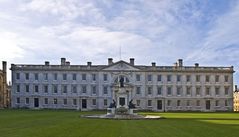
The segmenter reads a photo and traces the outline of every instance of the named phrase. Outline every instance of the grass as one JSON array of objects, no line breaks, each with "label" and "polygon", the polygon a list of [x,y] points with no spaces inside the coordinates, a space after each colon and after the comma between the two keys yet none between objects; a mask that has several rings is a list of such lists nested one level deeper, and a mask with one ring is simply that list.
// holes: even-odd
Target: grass
[{"label": "grass", "polygon": [[70,110],[0,110],[0,137],[235,137],[239,136],[239,113],[171,113],[141,112],[141,114],[148,115],[159,115],[164,117],[167,119],[153,120],[113,120],[80,118],[79,115],[86,114],[105,113],[103,112],[81,112]]}]

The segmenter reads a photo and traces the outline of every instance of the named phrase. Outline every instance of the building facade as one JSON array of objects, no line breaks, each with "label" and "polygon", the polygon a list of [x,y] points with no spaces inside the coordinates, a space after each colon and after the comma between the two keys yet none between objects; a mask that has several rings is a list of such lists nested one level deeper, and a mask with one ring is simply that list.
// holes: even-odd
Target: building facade
[{"label": "building facade", "polygon": [[239,91],[237,87],[237,85],[235,85],[234,98],[234,111],[239,111]]},{"label": "building facade", "polygon": [[4,60],[2,63],[2,70],[0,70],[0,108],[5,108],[9,107],[10,103],[10,91],[9,91],[10,89],[8,85],[7,84],[7,69],[6,71],[7,64]]},{"label": "building facade", "polygon": [[[127,87],[126,92],[128,92],[137,109],[159,111],[233,111],[233,67],[202,67],[197,63],[193,66],[183,66],[183,60],[179,58],[178,62],[171,66],[157,66],[155,62],[148,66],[144,65],[135,65],[134,58],[131,58],[129,62],[123,61],[113,62],[113,58],[108,58],[108,65],[92,65],[91,61],[84,65],[71,65],[65,58],[61,58],[61,65],[51,65],[47,61],[42,65],[11,64],[12,76],[12,91],[11,95],[12,99],[12,108],[19,108],[23,107],[32,108],[72,109],[86,110],[99,109],[106,109],[113,100],[113,91],[117,90],[117,85],[122,78]],[[130,101],[126,99],[123,101]]]}]

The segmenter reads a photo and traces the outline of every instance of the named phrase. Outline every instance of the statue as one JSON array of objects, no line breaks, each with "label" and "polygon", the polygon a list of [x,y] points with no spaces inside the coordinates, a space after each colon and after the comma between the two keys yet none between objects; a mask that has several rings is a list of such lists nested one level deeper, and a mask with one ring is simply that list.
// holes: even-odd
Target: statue
[{"label": "statue", "polygon": [[135,105],[134,103],[133,105],[133,100],[131,99],[128,106],[130,110],[131,109],[136,108]]},{"label": "statue", "polygon": [[112,104],[111,102],[109,108],[116,108],[116,103],[114,99]]},{"label": "statue", "polygon": [[124,87],[124,77],[120,77],[120,87]]}]

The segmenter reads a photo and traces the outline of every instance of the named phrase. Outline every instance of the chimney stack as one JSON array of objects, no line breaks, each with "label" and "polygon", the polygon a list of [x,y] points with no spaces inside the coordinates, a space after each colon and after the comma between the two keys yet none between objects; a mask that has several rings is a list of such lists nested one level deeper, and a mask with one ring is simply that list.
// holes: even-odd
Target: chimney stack
[{"label": "chimney stack", "polygon": [[65,65],[70,66],[70,62],[68,60],[67,62],[66,60]]},{"label": "chimney stack", "polygon": [[114,64],[113,63],[113,58],[108,58],[108,65]]},{"label": "chimney stack", "polygon": [[238,92],[237,85],[235,85],[235,92]]},{"label": "chimney stack", "polygon": [[152,67],[155,67],[156,65],[156,63],[154,62],[152,62]]},{"label": "chimney stack", "polygon": [[130,58],[130,64],[134,66],[134,58]]},{"label": "chimney stack", "polygon": [[2,61],[2,69],[5,74],[7,71],[7,62],[6,61]]},{"label": "chimney stack", "polygon": [[195,63],[195,67],[199,67],[199,63]]},{"label": "chimney stack", "polygon": [[183,59],[178,59],[178,66],[181,67],[183,66]]},{"label": "chimney stack", "polygon": [[45,65],[48,66],[50,65],[49,61],[45,61]]},{"label": "chimney stack", "polygon": [[91,67],[92,63],[93,62],[87,62],[87,66],[90,67]]},{"label": "chimney stack", "polygon": [[66,58],[61,58],[61,65],[65,65],[66,63]]}]

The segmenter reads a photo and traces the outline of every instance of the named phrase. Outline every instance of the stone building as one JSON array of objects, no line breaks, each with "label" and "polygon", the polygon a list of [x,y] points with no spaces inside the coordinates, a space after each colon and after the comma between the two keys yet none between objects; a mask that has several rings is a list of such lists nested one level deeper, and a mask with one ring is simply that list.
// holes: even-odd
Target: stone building
[{"label": "stone building", "polygon": [[6,71],[7,64],[4,60],[2,63],[2,70],[0,70],[0,108],[5,108],[9,107],[10,101],[10,91],[9,91],[10,89],[8,85],[7,84],[7,69]]},{"label": "stone building", "polygon": [[122,60],[115,62],[109,57],[107,65],[93,65],[90,61],[85,65],[72,65],[65,58],[61,58],[61,65],[52,65],[47,61],[42,65],[11,64],[12,76],[12,108],[23,107],[33,108],[72,109],[88,110],[97,109],[106,109],[115,98],[114,94],[118,94],[117,89],[117,85],[121,78],[126,86],[125,91],[128,95],[119,97],[120,103],[129,102],[128,96],[139,109],[158,111],[233,111],[233,67],[209,67],[201,66],[197,63],[193,66],[184,66],[181,58],[178,62],[171,66],[157,66],[155,62],[150,65],[136,65],[134,58],[130,58],[130,61],[128,62]]},{"label": "stone building", "polygon": [[239,91],[237,87],[237,85],[235,85],[234,98],[234,111],[239,111]]}]

